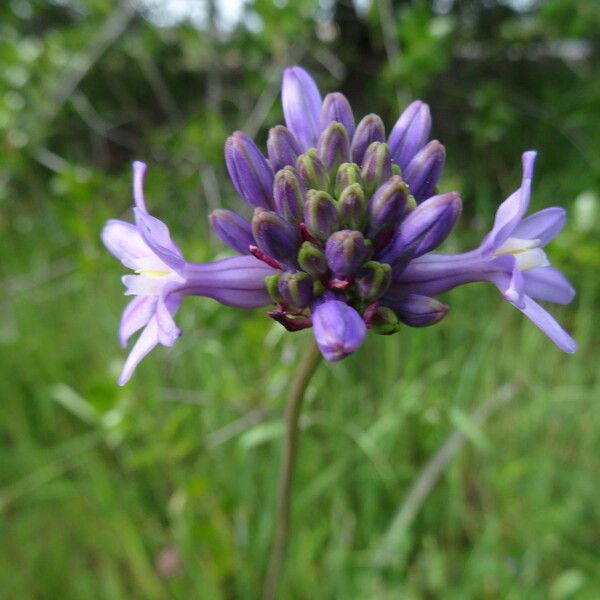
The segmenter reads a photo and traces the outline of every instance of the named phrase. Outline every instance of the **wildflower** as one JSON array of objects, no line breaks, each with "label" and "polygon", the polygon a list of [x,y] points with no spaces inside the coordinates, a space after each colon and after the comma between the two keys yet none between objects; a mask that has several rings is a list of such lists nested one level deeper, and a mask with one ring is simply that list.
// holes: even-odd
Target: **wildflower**
[{"label": "wildflower", "polygon": [[139,362],[157,345],[172,346],[181,334],[173,318],[183,298],[190,295],[207,296],[231,306],[249,308],[264,306],[271,302],[264,284],[264,278],[275,270],[252,256],[229,258],[211,263],[186,263],[180,250],[172,240],[167,226],[147,212],[142,189],[146,165],[140,162],[134,162],[134,175],[135,225],[120,220],[109,220],[102,231],[102,240],[110,252],[135,274],[122,277],[128,295],[135,296],[124,310],[119,329],[121,345],[126,346],[131,336],[142,328],[141,333],[126,361],[119,379],[119,384],[123,385],[128,381]]},{"label": "wildflower", "polygon": [[495,284],[505,299],[519,309],[563,351],[571,353],[576,351],[576,342],[535,299],[568,305],[572,300],[576,292],[563,274],[551,266],[543,249],[562,229],[566,220],[565,210],[559,207],[550,207],[524,218],[530,199],[533,170],[536,153],[530,150],[522,155],[523,175],[520,187],[503,202],[497,210],[493,227],[476,250],[456,255],[429,254],[413,260],[393,282],[384,300],[391,306],[397,308],[407,294],[439,295],[459,285],[477,281],[487,281]]}]

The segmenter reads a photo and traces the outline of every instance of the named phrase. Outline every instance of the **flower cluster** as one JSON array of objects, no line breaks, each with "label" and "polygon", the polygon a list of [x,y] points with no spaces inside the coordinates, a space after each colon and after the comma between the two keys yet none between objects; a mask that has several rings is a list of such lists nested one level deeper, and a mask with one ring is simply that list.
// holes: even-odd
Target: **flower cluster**
[{"label": "flower cluster", "polygon": [[121,221],[108,221],[103,232],[104,243],[115,256],[136,273],[122,278],[128,293],[135,296],[124,312],[119,332],[123,346],[134,332],[143,329],[126,362],[119,383],[125,383],[141,359],[157,344],[172,345],[181,333],[172,319],[183,297],[191,295],[208,296],[230,306],[249,308],[273,305],[268,315],[291,331],[312,327],[320,351],[328,361],[340,360],[360,348],[368,330],[383,334],[397,333],[403,325],[419,327],[438,323],[449,309],[435,297],[457,286],[474,281],[490,281],[564,351],[573,353],[576,343],[533,298],[561,303],[571,302],[575,291],[561,273],[550,266],[542,247],[560,231],[566,219],[562,208],[549,208],[524,218],[529,202],[535,152],[523,154],[523,179],[519,188],[499,206],[493,228],[477,249],[457,256],[433,253],[449,234],[462,210],[458,192],[434,193],[445,161],[445,148],[436,140],[430,140],[431,118],[428,105],[418,100],[407,107],[387,136],[381,119],[372,113],[357,123],[347,99],[337,91],[322,98],[314,81],[301,67],[291,67],[283,73],[282,100],[286,126],[278,125],[269,131],[266,156],[243,132],[235,132],[225,143],[226,166],[237,191],[254,213],[250,220],[223,208],[210,214],[211,225],[220,238],[241,256],[205,264],[186,262],[165,225],[147,212],[142,189],[145,164],[134,162],[135,226]]}]

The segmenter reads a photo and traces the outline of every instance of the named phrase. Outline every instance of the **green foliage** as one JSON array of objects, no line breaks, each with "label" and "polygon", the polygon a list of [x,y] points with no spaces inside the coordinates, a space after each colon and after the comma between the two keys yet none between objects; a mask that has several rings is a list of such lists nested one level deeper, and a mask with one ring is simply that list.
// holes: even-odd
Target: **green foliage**
[{"label": "green foliage", "polygon": [[[186,333],[174,348],[154,351],[124,389],[114,384],[124,357],[114,334],[122,308],[121,267],[102,249],[98,234],[106,218],[127,214],[130,204],[130,160],[149,161],[147,196],[154,212],[168,221],[188,258],[203,261],[225,251],[208,232],[205,215],[217,205],[241,208],[224,170],[221,145],[230,131],[241,127],[264,144],[268,128],[281,120],[278,92],[281,68],[298,61],[311,70],[324,89],[342,89],[359,116],[375,110],[392,126],[402,103],[418,95],[432,104],[434,135],[447,146],[448,164],[440,188],[461,190],[466,212],[453,247],[470,248],[490,223],[494,209],[519,181],[519,154],[532,146],[540,151],[533,198],[534,209],[559,203],[569,208],[569,226],[548,251],[579,289],[576,304],[556,312],[581,344],[579,354],[567,358],[486,286],[466,287],[447,296],[453,312],[438,327],[370,338],[357,356],[320,369],[307,394],[294,507],[294,527],[282,598],[597,598],[600,593],[597,546],[600,524],[597,491],[600,449],[600,384],[597,373],[599,288],[600,82],[597,71],[600,15],[596,1],[546,0],[521,13],[509,2],[411,2],[375,2],[363,17],[346,2],[249,0],[237,27],[219,30],[219,4],[208,2],[207,22],[160,27],[125,3],[96,0],[14,0],[0,4],[0,240],[2,291],[0,298],[0,540],[0,595],[4,598],[124,599],[129,598],[257,598],[270,544],[284,392],[307,335],[286,333],[261,313],[226,309],[209,300],[186,301],[176,319]],[[393,561],[383,568],[373,561],[410,489],[431,457],[455,431],[467,440],[400,537],[393,539]],[[388,56],[378,8],[389,4],[398,53]],[[500,393],[509,398],[484,424],[477,424],[473,412]]]}]

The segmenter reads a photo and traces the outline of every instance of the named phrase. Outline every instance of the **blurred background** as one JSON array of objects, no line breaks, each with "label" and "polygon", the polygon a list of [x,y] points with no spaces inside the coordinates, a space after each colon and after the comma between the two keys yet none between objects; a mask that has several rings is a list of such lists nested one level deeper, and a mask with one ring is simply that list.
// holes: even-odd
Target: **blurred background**
[{"label": "blurred background", "polygon": [[106,218],[130,218],[132,159],[148,161],[147,198],[153,213],[168,222],[187,259],[199,261],[228,254],[207,227],[207,213],[216,206],[242,207],[225,173],[222,146],[228,133],[242,128],[264,146],[268,128],[282,121],[279,93],[282,68],[295,63],[309,69],[324,91],[341,90],[349,97],[357,117],[377,111],[390,128],[406,103],[420,97],[432,106],[434,136],[446,144],[448,159],[440,190],[460,190],[466,211],[446,250],[472,249],[490,225],[495,207],[519,184],[521,152],[539,149],[532,209],[561,204],[570,212],[567,228],[547,251],[579,291],[573,306],[551,309],[579,342],[575,356],[565,355],[484,283],[453,291],[444,298],[453,308],[441,325],[388,337],[370,336],[362,351],[341,363],[322,365],[310,387],[305,407],[293,512],[294,526],[281,598],[515,598],[600,598],[600,389],[598,370],[600,223],[600,3],[595,0],[355,0],[4,0],[0,10],[0,598],[18,599],[252,599],[258,597],[271,539],[284,391],[310,333],[287,334],[260,311],[242,312],[206,299],[187,300],[176,317],[185,334],[175,347],[153,351],[124,389],[115,385],[126,351],[119,348],[115,329],[125,302],[120,281],[124,269],[102,247],[98,235]]}]

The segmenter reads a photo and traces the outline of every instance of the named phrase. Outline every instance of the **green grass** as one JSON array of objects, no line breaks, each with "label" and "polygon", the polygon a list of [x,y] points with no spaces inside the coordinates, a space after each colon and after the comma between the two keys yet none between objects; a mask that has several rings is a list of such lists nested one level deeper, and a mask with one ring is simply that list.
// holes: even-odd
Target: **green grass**
[{"label": "green grass", "polygon": [[[159,349],[144,361],[129,386],[118,388],[114,382],[125,354],[117,346],[115,330],[123,303],[118,277],[122,269],[100,250],[96,237],[104,208],[88,220],[42,229],[52,215],[31,221],[25,232],[6,228],[1,240],[5,283],[0,317],[2,417],[0,421],[0,589],[2,598],[78,599],[257,598],[269,548],[280,443],[282,397],[308,334],[286,334],[258,311],[249,313],[221,307],[210,300],[187,300],[177,318],[186,333],[173,349]],[[598,479],[600,475],[600,387],[598,372],[597,276],[578,272],[578,303],[557,312],[578,338],[581,350],[573,357],[561,353],[491,288],[474,285],[447,295],[453,311],[440,326],[386,337],[370,336],[361,352],[342,363],[322,365],[309,389],[304,414],[293,514],[294,524],[282,598],[476,598],[596,598],[600,595]],[[394,541],[397,552],[388,567],[374,567],[373,558],[409,488],[440,445],[458,428],[468,441],[444,471],[404,538]],[[469,415],[508,384],[515,390],[512,399],[479,428]],[[157,568],[158,556],[170,549],[180,553],[180,567],[168,577]]]}]

